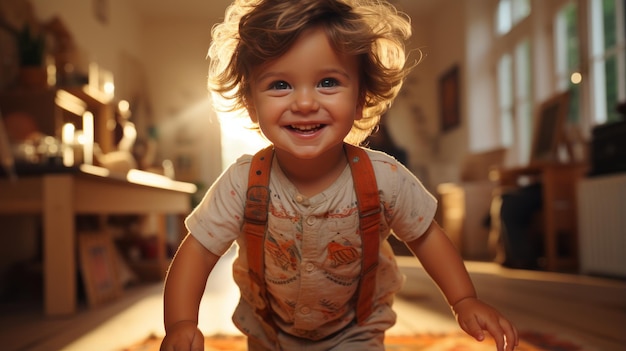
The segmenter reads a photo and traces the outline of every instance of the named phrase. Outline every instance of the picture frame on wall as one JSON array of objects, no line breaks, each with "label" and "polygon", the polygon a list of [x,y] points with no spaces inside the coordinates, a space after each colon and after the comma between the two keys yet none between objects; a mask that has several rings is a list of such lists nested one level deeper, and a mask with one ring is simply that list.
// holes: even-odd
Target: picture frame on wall
[{"label": "picture frame on wall", "polygon": [[460,116],[460,89],[459,72],[460,70],[458,65],[455,65],[442,74],[439,80],[439,94],[440,116],[440,127],[442,132],[447,132],[459,126],[461,121]]},{"label": "picture frame on wall", "polygon": [[530,158],[530,163],[535,164],[558,161],[558,149],[560,144],[567,144],[565,137],[565,125],[569,109],[570,95],[569,90],[556,94],[545,101],[541,104],[535,117],[533,139]]},{"label": "picture frame on wall", "polygon": [[109,234],[105,231],[99,231],[95,232],[81,232],[78,236],[80,269],[84,284],[88,305],[93,307],[109,301],[113,300],[121,295],[122,289],[117,271],[115,248],[113,241]]}]

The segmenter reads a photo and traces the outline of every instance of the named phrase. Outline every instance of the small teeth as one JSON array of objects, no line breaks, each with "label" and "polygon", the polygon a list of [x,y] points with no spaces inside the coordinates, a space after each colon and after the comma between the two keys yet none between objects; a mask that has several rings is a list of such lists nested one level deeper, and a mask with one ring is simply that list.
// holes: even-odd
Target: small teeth
[{"label": "small teeth", "polygon": [[290,127],[293,129],[295,129],[303,131],[308,131],[316,129],[321,127],[321,124],[317,124],[313,125],[291,125]]}]

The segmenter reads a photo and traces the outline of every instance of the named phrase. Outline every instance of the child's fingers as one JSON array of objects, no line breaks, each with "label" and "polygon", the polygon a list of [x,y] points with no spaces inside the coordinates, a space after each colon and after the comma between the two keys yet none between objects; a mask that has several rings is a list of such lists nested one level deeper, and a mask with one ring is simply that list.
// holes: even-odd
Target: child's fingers
[{"label": "child's fingers", "polygon": [[490,323],[486,326],[489,333],[490,333],[494,340],[498,351],[505,351],[505,347],[506,341],[505,333],[500,324],[496,323]]},{"label": "child's fingers", "polygon": [[513,351],[515,347],[519,345],[519,339],[517,330],[507,319],[501,318],[500,320],[500,324],[504,332],[506,339],[506,351]]},{"label": "child's fingers", "polygon": [[472,315],[470,318],[459,320],[459,324],[465,332],[479,341],[484,341],[484,333],[483,329],[477,319]]},{"label": "child's fingers", "polygon": [[485,328],[490,334],[493,338],[496,344],[498,351],[513,351],[514,347],[518,345],[518,338],[517,331],[515,328],[508,320],[501,316],[498,316],[496,321],[491,321],[485,324]]}]

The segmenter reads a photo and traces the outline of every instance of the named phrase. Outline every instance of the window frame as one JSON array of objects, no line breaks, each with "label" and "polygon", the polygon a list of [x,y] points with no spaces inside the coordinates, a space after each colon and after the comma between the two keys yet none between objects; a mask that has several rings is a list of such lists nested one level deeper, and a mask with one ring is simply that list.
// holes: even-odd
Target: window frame
[{"label": "window frame", "polygon": [[[496,75],[497,97],[497,111],[499,130],[499,143],[510,150],[507,155],[507,163],[515,165],[525,164],[529,159],[533,125],[533,109],[534,103],[532,93],[533,80],[532,34],[530,15],[532,10],[530,1],[499,0],[495,8],[495,20],[494,24],[495,38],[495,54],[497,65]],[[505,33],[501,32],[499,22],[502,17],[500,13],[503,9],[510,10],[511,28]],[[517,18],[513,8],[514,4],[527,3],[529,9],[517,13]],[[520,47],[527,48],[525,59],[520,53]],[[510,76],[511,82],[504,82]],[[529,81],[524,82],[527,76]],[[505,74],[504,69],[509,70]]]},{"label": "window frame", "polygon": [[612,121],[611,116],[611,107],[607,105],[606,69],[605,64],[609,59],[614,58],[616,62],[616,75],[617,81],[616,102],[626,101],[626,24],[623,16],[626,12],[624,1],[618,0],[613,0],[615,5],[615,20],[616,40],[615,45],[608,48],[604,48],[604,20],[602,10],[602,0],[582,0],[588,14],[587,18],[582,19],[588,24],[589,29],[586,33],[588,46],[585,50],[587,60],[589,64],[588,72],[589,82],[587,86],[589,99],[587,111],[589,115],[587,123],[590,127]]}]

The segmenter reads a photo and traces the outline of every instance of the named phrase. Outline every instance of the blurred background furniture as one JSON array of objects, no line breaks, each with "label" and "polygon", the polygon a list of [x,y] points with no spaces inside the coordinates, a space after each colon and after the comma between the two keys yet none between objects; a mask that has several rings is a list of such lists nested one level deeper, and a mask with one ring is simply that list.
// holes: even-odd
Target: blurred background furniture
[{"label": "blurred background furniture", "polygon": [[588,170],[588,165],[583,163],[545,163],[507,169],[501,169],[499,173],[499,186],[503,189],[509,189],[517,187],[525,183],[524,178],[534,178],[541,186],[542,206],[538,217],[540,234],[543,238],[543,259],[539,267],[549,271],[576,270],[578,262],[577,201],[577,182],[584,177]]},{"label": "blurred background furniture", "polygon": [[[539,107],[535,114],[533,138],[528,166],[503,168],[498,171],[498,189],[492,212],[496,230],[501,238],[500,242],[504,245],[505,258],[502,262],[515,268],[540,269],[551,271],[576,271],[578,266],[577,182],[587,174],[589,169],[586,146],[577,129],[567,125],[571,92],[566,90],[546,99]],[[531,196],[534,188],[536,201],[529,202],[527,207],[524,203]]]},{"label": "blurred background furniture", "polygon": [[494,259],[496,248],[491,244],[490,233],[489,216],[493,193],[496,188],[496,183],[490,179],[490,174],[495,170],[502,167],[506,152],[504,147],[492,150],[467,155],[463,163],[460,176],[460,181],[456,183],[442,183],[437,188],[440,204],[440,223],[458,249],[464,259],[485,261]]},{"label": "blurred background furniture", "polygon": [[15,180],[0,177],[0,214],[36,214],[42,216],[42,237],[44,293],[44,309],[46,315],[67,315],[77,311],[77,283],[76,279],[77,265],[76,232],[75,217],[80,214],[110,215],[115,214],[158,214],[162,219],[157,235],[158,239],[158,252],[156,258],[149,263],[164,277],[169,261],[167,253],[165,214],[186,215],[191,209],[190,194],[195,193],[196,187],[192,184],[175,181],[160,175],[134,170],[123,177],[112,175],[105,168],[83,165],[79,168],[65,168],[51,173],[49,169],[45,173],[20,176]]},{"label": "blurred background furniture", "polygon": [[622,277],[626,277],[626,220],[624,213],[626,206],[626,102],[622,102],[617,109],[621,116],[621,120],[596,126],[593,130],[591,148],[591,171],[589,176],[578,183],[578,210],[580,215],[578,219],[580,240],[579,252],[580,256],[580,273]]},{"label": "blurred background furniture", "polygon": [[580,243],[579,247],[580,259],[580,273],[626,278],[626,255],[624,255],[626,248],[626,217],[623,212],[626,207],[626,172],[621,172],[583,179],[578,184],[578,209],[579,215],[578,219]]}]

